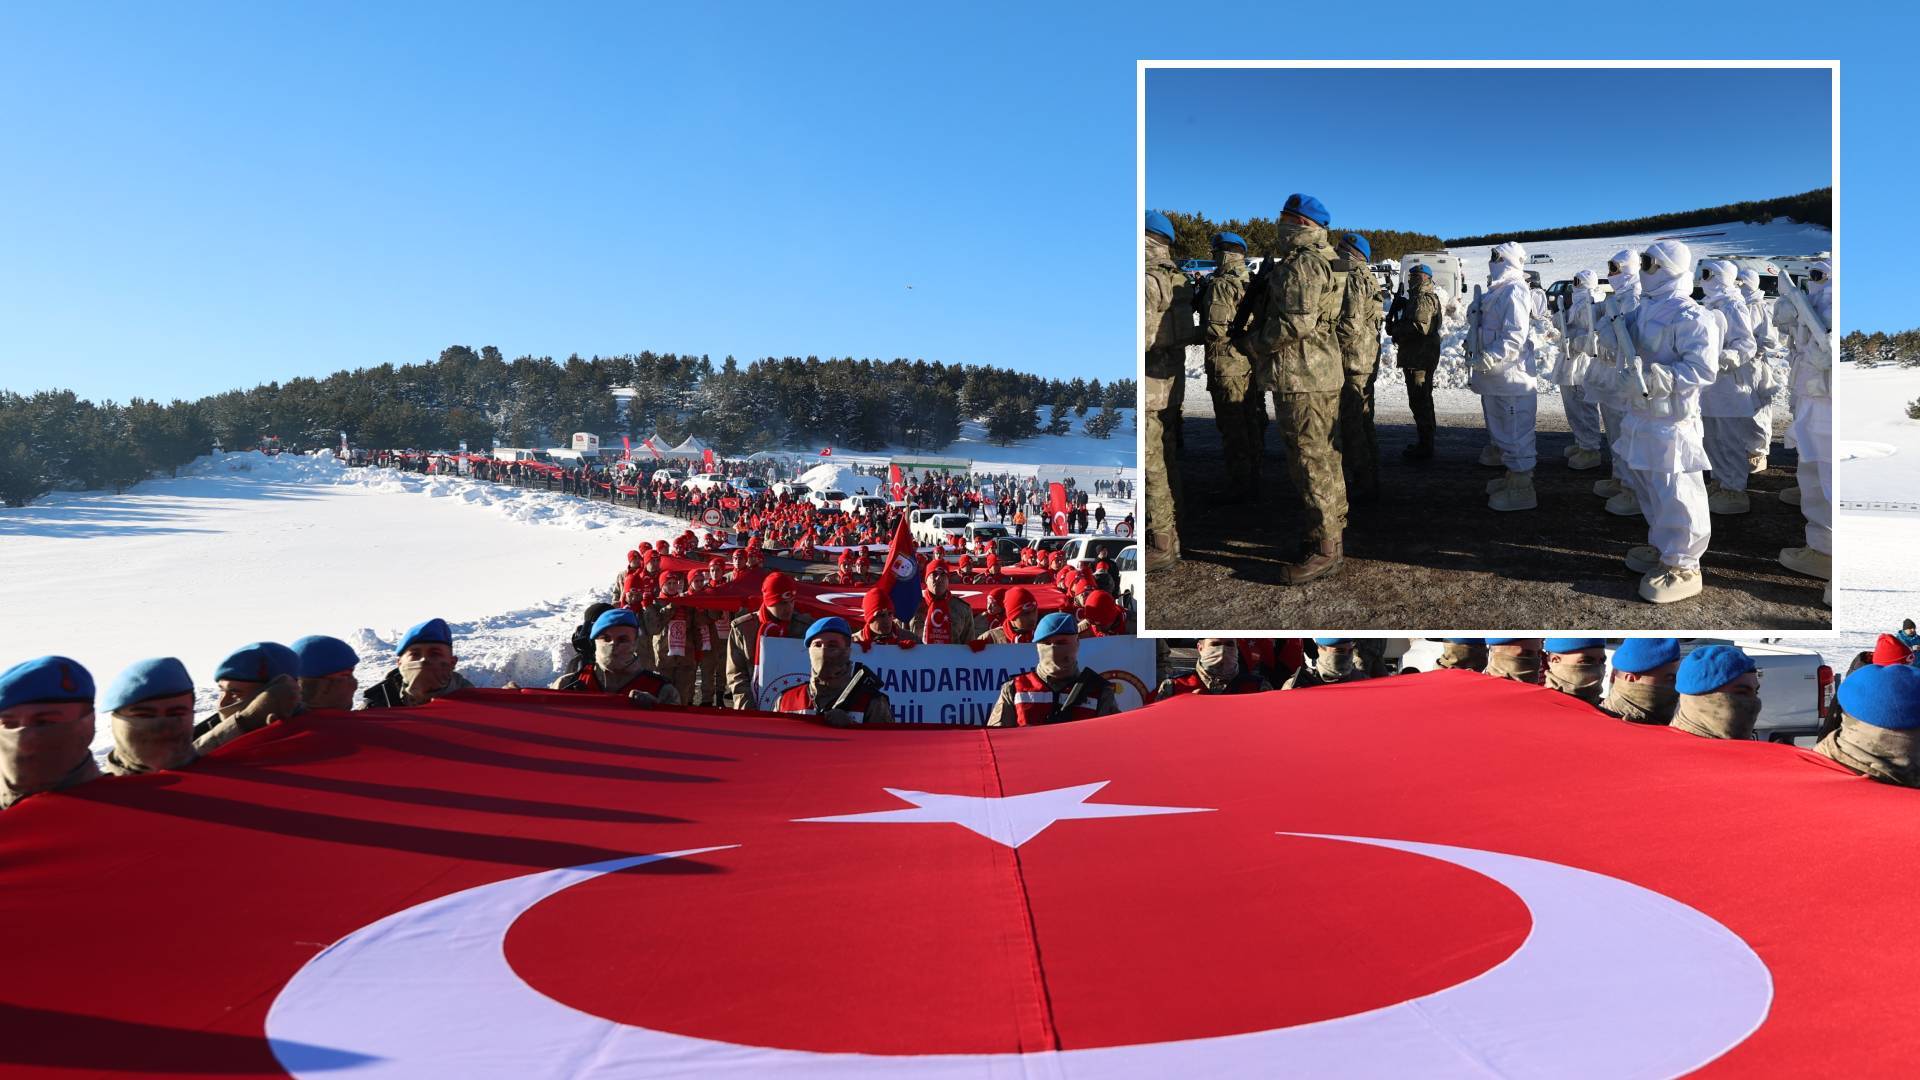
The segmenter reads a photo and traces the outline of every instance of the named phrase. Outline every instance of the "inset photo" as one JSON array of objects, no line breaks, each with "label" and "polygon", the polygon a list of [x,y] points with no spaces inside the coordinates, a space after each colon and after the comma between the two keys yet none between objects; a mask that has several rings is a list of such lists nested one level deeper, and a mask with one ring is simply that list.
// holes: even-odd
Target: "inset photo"
[{"label": "inset photo", "polygon": [[1576,624],[1617,630],[1772,631],[1831,627],[1837,63],[1812,61],[1772,66],[1540,65],[1196,66],[1142,63],[1144,562],[1142,629],[1156,633],[1421,626],[1462,630]]}]

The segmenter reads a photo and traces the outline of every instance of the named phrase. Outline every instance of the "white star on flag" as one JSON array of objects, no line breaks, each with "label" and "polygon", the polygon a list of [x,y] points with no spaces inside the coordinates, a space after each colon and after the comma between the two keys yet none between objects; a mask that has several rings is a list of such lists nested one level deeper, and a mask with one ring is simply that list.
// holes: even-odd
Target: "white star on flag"
[{"label": "white star on flag", "polygon": [[1109,782],[1102,782],[1011,796],[966,796],[884,788],[891,795],[914,804],[914,808],[793,820],[800,822],[848,823],[953,823],[1010,848],[1017,848],[1059,820],[1212,812],[1212,808],[1200,808],[1115,804],[1090,804],[1085,801]]}]

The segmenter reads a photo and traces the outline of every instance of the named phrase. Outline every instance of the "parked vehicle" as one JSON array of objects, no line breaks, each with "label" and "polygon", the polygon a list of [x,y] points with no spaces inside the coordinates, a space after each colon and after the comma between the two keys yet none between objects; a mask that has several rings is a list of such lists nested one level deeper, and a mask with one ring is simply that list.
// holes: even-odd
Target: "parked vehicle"
[{"label": "parked vehicle", "polygon": [[775,483],[772,489],[775,496],[792,498],[797,500],[802,499],[810,493],[812,489],[808,485],[787,481]]},{"label": "parked vehicle", "polygon": [[841,509],[843,504],[848,497],[848,493],[835,489],[812,491],[806,495],[805,501],[817,510],[828,511]]},{"label": "parked vehicle", "polygon": [[1140,593],[1141,577],[1138,561],[1138,545],[1129,545],[1118,553],[1113,559],[1120,594],[1115,600],[1130,612],[1137,611]]},{"label": "parked vehicle", "polygon": [[679,486],[686,490],[704,493],[719,488],[728,486],[728,480],[723,474],[715,473],[702,473],[693,476],[682,482]]},{"label": "parked vehicle", "polygon": [[1011,530],[1006,526],[996,523],[984,522],[972,522],[965,527],[965,537],[969,547],[982,540],[990,540],[1011,536]]},{"label": "parked vehicle", "polygon": [[855,494],[844,499],[840,506],[841,510],[851,515],[858,516],[876,515],[884,513],[887,507],[887,501],[877,496],[864,494]]},{"label": "parked vehicle", "polygon": [[950,544],[965,540],[968,527],[974,520],[967,514],[941,512],[930,516],[910,526],[910,531],[916,542],[927,545]]},{"label": "parked vehicle", "polygon": [[1414,266],[1425,264],[1430,268],[1433,284],[1442,297],[1443,303],[1450,303],[1467,295],[1464,268],[1460,258],[1443,251],[1409,253],[1400,260],[1403,282]]},{"label": "parked vehicle", "polygon": [[1064,550],[1066,563],[1084,571],[1091,572],[1099,561],[1112,561],[1121,551],[1135,544],[1131,538],[1107,535],[1082,535],[1065,536]]}]

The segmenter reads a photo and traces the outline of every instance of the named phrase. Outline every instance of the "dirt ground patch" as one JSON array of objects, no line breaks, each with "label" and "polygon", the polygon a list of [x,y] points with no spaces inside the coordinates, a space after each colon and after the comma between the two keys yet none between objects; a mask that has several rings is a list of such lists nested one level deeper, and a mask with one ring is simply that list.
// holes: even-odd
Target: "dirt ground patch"
[{"label": "dirt ground patch", "polygon": [[1155,631],[1272,630],[1736,630],[1830,629],[1831,613],[1821,602],[1821,582],[1790,572],[1776,562],[1780,549],[1805,543],[1800,509],[1777,501],[1777,491],[1794,483],[1795,455],[1775,440],[1769,469],[1750,480],[1752,511],[1741,517],[1714,516],[1701,596],[1675,604],[1653,606],[1637,597],[1638,577],[1621,562],[1629,547],[1647,542],[1644,518],[1610,515],[1590,489],[1606,468],[1575,472],[1564,465],[1563,448],[1571,443],[1557,397],[1540,400],[1539,465],[1535,471],[1538,510],[1502,513],[1487,509],[1484,485],[1501,471],[1476,464],[1486,436],[1477,416],[1441,415],[1433,461],[1406,463],[1400,451],[1416,437],[1399,387],[1382,387],[1377,433],[1382,491],[1378,502],[1350,509],[1344,566],[1332,577],[1300,587],[1282,585],[1281,566],[1296,557],[1301,519],[1297,495],[1288,481],[1278,431],[1269,424],[1262,470],[1264,501],[1256,505],[1221,505],[1221,440],[1210,416],[1196,416],[1191,393],[1184,431],[1180,533],[1184,560],[1174,569],[1146,575],[1144,627]]}]

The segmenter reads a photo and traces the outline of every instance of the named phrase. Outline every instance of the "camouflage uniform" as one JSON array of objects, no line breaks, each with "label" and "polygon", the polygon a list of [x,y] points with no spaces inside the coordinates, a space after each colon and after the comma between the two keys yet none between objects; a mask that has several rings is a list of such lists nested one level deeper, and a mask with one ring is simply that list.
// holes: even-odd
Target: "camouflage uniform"
[{"label": "camouflage uniform", "polygon": [[1378,484],[1374,421],[1374,387],[1380,348],[1380,327],[1383,320],[1378,284],[1369,269],[1356,261],[1353,272],[1348,274],[1336,333],[1344,363],[1345,380],[1340,399],[1340,439],[1348,489],[1358,498],[1367,499],[1377,493]]},{"label": "camouflage uniform", "polygon": [[1442,301],[1428,274],[1410,275],[1409,293],[1402,306],[1400,322],[1389,329],[1396,344],[1396,363],[1404,372],[1409,404],[1415,421],[1418,443],[1407,454],[1411,457],[1431,457],[1436,427],[1431,378],[1439,362],[1442,319]]},{"label": "camouflage uniform", "polygon": [[1178,473],[1173,441],[1180,419],[1175,390],[1184,382],[1184,348],[1192,337],[1192,288],[1172,260],[1165,240],[1150,234],[1146,238],[1147,263],[1145,285],[1145,424],[1146,466],[1145,531],[1148,568],[1166,565],[1179,555],[1176,515]]},{"label": "camouflage uniform", "polygon": [[1252,361],[1245,351],[1246,303],[1251,279],[1242,252],[1229,250],[1221,252],[1219,269],[1209,278],[1204,291],[1205,350],[1209,392],[1213,402],[1216,425],[1221,433],[1227,478],[1232,495],[1257,495],[1259,488],[1259,428],[1264,418],[1260,413]]},{"label": "camouflage uniform", "polygon": [[1332,249],[1326,230],[1318,225],[1280,224],[1274,271],[1265,299],[1263,321],[1254,338],[1255,352],[1271,356],[1273,384],[1281,429],[1287,442],[1289,474],[1302,499],[1305,513],[1304,544],[1337,555],[1346,522],[1347,502],[1339,448],[1334,441],[1344,369],[1336,333],[1350,266]]}]

